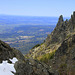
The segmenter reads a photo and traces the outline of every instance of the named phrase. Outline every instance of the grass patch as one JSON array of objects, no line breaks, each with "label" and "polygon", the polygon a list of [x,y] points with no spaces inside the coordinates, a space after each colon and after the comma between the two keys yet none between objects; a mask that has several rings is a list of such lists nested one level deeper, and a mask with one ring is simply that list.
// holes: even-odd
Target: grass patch
[{"label": "grass patch", "polygon": [[68,38],[72,35],[70,34],[69,34],[65,37]]},{"label": "grass patch", "polygon": [[36,58],[42,62],[46,63],[51,59],[53,59],[54,55],[56,50],[55,50],[50,53],[45,54],[39,57]]}]

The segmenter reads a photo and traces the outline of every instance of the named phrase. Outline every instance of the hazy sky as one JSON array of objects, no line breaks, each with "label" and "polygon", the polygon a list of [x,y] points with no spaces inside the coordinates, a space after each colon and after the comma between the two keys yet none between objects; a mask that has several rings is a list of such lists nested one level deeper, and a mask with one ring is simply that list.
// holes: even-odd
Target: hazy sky
[{"label": "hazy sky", "polygon": [[75,0],[0,0],[0,14],[16,15],[33,16],[58,16],[62,14],[62,15],[66,17],[67,16],[68,17],[73,13],[71,12],[75,11]]}]

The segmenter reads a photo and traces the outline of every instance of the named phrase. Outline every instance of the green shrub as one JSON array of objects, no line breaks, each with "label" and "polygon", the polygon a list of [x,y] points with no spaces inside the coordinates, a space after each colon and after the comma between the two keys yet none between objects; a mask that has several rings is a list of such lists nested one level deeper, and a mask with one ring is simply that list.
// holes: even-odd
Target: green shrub
[{"label": "green shrub", "polygon": [[70,34],[69,34],[65,37],[68,38],[72,35]]},{"label": "green shrub", "polygon": [[40,61],[43,62],[47,63],[50,59],[53,59],[55,52],[54,50],[53,52],[46,54],[45,54],[41,57]]},{"label": "green shrub", "polygon": [[36,44],[38,45],[35,45],[32,49],[36,48],[36,47],[40,46],[40,44]]}]

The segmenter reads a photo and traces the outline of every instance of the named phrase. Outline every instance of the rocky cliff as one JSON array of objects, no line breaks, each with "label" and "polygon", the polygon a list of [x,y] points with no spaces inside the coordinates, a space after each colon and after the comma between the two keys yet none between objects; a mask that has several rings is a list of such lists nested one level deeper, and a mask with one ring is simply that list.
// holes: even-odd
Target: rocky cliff
[{"label": "rocky cliff", "polygon": [[63,19],[63,16],[62,15],[60,16],[57,24],[55,28],[52,33],[48,35],[44,43],[37,47],[34,47],[36,48],[30,50],[29,54],[27,54],[28,57],[39,60],[39,61],[44,62],[54,70],[52,71],[56,71],[60,74],[58,75],[75,75],[75,13],[74,11],[72,16],[71,14],[71,19],[67,20],[67,18],[65,22]]},{"label": "rocky cliff", "polygon": [[49,60],[47,63],[50,67],[51,65],[51,68],[58,71],[60,75],[75,75],[75,34],[71,36],[67,39],[62,42],[61,46],[57,49],[53,58],[54,59]]},{"label": "rocky cliff", "polygon": [[[14,71],[10,72],[13,73],[15,75],[75,75],[75,11],[72,16],[71,14],[71,19],[69,20],[64,21],[63,18],[62,14],[61,16],[60,16],[57,24],[53,32],[47,36],[47,37],[44,43],[43,43],[39,46],[37,47],[36,45],[33,50],[32,48],[29,53],[30,54],[28,54],[24,57],[21,52],[17,50],[14,48],[12,48],[7,44],[0,40],[0,66],[2,66],[1,62],[2,64],[2,62],[7,60],[9,62],[7,63],[13,64],[11,61],[12,58],[13,60],[14,56],[18,61],[17,60],[15,64],[14,65],[14,69],[15,67],[16,72],[12,72]],[[2,70],[5,72],[6,70],[7,69]]]},{"label": "rocky cliff", "polygon": [[52,33],[48,35],[44,43],[42,44],[38,47],[31,50],[30,51],[29,56],[33,58],[37,58],[37,57],[42,55],[45,54],[52,52],[53,50],[57,50],[61,45],[61,44],[64,40],[68,38],[74,34],[75,34],[75,21],[74,23],[75,19],[75,11],[72,16],[71,14],[71,19],[69,20],[66,19],[66,21],[63,20],[63,16],[62,15],[60,16],[57,24],[55,28]]},{"label": "rocky cliff", "polygon": [[[15,67],[16,72],[12,72],[14,71],[10,72],[14,74],[12,75],[53,75],[53,73],[51,73],[49,69],[50,69],[47,65],[36,60],[31,59],[27,59],[23,56],[21,52],[13,48],[12,48],[7,44],[0,40],[0,75],[4,75],[5,73],[2,72],[6,72],[6,74],[8,70],[9,71],[7,67],[6,68],[7,65],[9,68],[10,70],[10,67],[8,65],[12,66],[10,65],[14,64],[11,62],[11,59],[15,58],[18,60],[14,65],[14,69]],[[8,71],[8,74],[5,75],[10,75]],[[3,70],[3,67],[5,67],[5,68]],[[7,60],[8,62],[9,63],[6,62]],[[4,62],[6,63],[1,63]],[[6,65],[6,66],[3,66],[5,65]]]}]

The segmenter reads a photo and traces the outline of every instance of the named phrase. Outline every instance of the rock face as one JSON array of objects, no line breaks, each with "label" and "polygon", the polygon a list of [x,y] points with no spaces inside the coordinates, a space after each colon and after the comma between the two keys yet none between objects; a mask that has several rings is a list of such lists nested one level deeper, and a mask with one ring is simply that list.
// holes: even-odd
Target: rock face
[{"label": "rock face", "polygon": [[55,55],[53,59],[48,62],[48,66],[49,64],[54,70],[58,70],[59,74],[62,75],[75,75],[75,34],[73,35],[67,39],[63,41],[61,45],[57,50],[55,53]]},{"label": "rock face", "polygon": [[7,44],[0,40],[0,63],[4,60],[9,60],[9,57],[11,60],[14,56],[15,57],[19,60],[20,60],[24,61],[25,59],[23,55],[21,54],[22,53],[17,50],[13,48],[12,48]]},{"label": "rock face", "polygon": [[23,56],[21,52],[13,48],[12,48],[7,44],[0,40],[0,63],[2,63],[2,61],[7,60],[8,60],[8,61],[11,65],[11,61],[8,59],[13,59],[11,58],[15,57],[19,60],[15,63],[15,66],[14,66],[16,70],[16,74],[15,72],[14,75],[53,75],[53,73],[51,73],[48,66],[47,65],[35,60],[31,59],[27,59]]},{"label": "rock face", "polygon": [[60,25],[64,22],[62,14],[59,18],[57,25]]},{"label": "rock face", "polygon": [[73,24],[75,24],[75,11],[72,16],[71,14],[72,25]]},{"label": "rock face", "polygon": [[60,74],[58,75],[75,75],[75,13],[74,11],[72,16],[71,14],[71,19],[64,21],[63,18],[62,14],[61,16],[60,16],[57,24],[55,28],[52,33],[48,35],[44,43],[40,45],[41,46],[35,48],[31,50],[30,51],[28,55],[26,56],[28,56],[41,61],[41,59],[43,63],[44,62],[50,66],[52,70],[52,71],[56,71]]},{"label": "rock face", "polygon": [[17,71],[15,75],[53,75],[53,73],[50,73],[48,66],[39,62],[35,60],[34,60],[30,59],[32,60],[28,60],[25,62],[19,62],[21,61],[17,62],[16,61],[15,67],[16,71]]},{"label": "rock face", "polygon": [[40,54],[41,57],[41,55],[49,53],[54,50],[57,50],[60,46],[63,41],[68,38],[74,34],[75,34],[75,13],[74,11],[73,15],[72,15],[70,20],[66,20],[66,21],[63,20],[63,16],[62,15],[60,16],[57,24],[55,28],[52,33],[48,35],[44,43],[38,47],[31,50],[30,49],[30,53],[27,55],[33,58],[37,58]]},{"label": "rock face", "polygon": [[75,13],[74,11],[73,15],[72,15],[70,20],[68,21],[69,20],[63,21],[63,16],[62,15],[60,16],[57,24],[54,30],[49,36],[48,38],[47,36],[46,42],[47,46],[48,46],[53,43],[58,43],[56,42],[60,43],[63,42],[64,39],[70,34],[74,32],[75,32],[75,22],[74,24],[75,18]]}]

